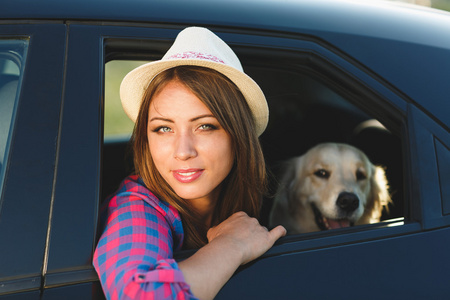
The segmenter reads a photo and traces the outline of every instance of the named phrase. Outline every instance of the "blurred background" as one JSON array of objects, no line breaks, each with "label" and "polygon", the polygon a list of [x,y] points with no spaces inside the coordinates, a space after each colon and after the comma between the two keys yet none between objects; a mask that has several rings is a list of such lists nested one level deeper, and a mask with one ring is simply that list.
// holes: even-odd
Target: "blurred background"
[{"label": "blurred background", "polygon": [[131,61],[114,60],[105,64],[105,91],[104,134],[105,140],[112,138],[125,138],[130,135],[133,129],[134,123],[127,117],[122,108],[119,94],[120,88],[120,84],[123,78],[127,73],[145,62],[141,61]]},{"label": "blurred background", "polygon": [[443,10],[450,11],[450,0],[393,0],[391,1],[398,2],[402,2],[414,4],[419,5],[426,6],[434,8]]}]

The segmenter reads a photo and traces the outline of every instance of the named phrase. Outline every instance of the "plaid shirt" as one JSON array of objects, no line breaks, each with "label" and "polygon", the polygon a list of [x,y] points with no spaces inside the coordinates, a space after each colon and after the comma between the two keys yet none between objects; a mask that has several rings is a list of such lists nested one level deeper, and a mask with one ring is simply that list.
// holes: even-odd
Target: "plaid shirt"
[{"label": "plaid shirt", "polygon": [[124,180],[116,193],[109,200],[105,211],[107,219],[106,227],[100,239],[94,254],[93,264],[99,276],[106,299],[190,299],[194,298],[182,273],[173,257],[173,252],[181,248],[184,236],[182,224],[178,211],[168,204],[156,198],[145,186],[138,176],[130,176]]}]

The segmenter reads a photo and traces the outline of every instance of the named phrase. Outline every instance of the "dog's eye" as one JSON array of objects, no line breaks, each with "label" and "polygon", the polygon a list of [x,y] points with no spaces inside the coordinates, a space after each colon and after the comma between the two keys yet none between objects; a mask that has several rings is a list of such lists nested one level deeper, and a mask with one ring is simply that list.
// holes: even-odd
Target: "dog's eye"
[{"label": "dog's eye", "polygon": [[356,178],[359,182],[359,180],[363,180],[367,178],[366,174],[362,171],[361,170],[357,170],[356,173]]},{"label": "dog's eye", "polygon": [[313,174],[316,176],[320,178],[322,178],[326,179],[330,177],[330,173],[326,170],[324,169],[320,169],[318,170]]}]

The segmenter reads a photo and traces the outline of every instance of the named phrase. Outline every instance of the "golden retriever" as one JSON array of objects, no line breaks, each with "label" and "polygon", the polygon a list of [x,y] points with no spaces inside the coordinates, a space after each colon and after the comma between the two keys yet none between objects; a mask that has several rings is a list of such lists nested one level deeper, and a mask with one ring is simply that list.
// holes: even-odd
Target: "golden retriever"
[{"label": "golden retriever", "polygon": [[364,153],[356,148],[347,144],[326,143],[315,146],[300,157],[296,157],[288,161],[286,170],[282,176],[270,215],[269,226],[273,227],[280,224],[285,226],[289,234],[301,233],[347,227],[355,225],[379,222],[383,208],[387,207],[391,200],[389,195],[386,177],[383,168],[373,165]]}]

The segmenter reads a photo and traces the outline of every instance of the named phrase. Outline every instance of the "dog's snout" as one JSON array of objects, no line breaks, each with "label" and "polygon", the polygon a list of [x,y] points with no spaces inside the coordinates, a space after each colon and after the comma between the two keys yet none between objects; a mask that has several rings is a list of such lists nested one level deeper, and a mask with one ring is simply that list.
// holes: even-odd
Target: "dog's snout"
[{"label": "dog's snout", "polygon": [[340,208],[344,211],[349,213],[352,212],[358,208],[359,204],[359,200],[357,196],[353,193],[345,192],[343,192],[339,194],[336,204]]}]

